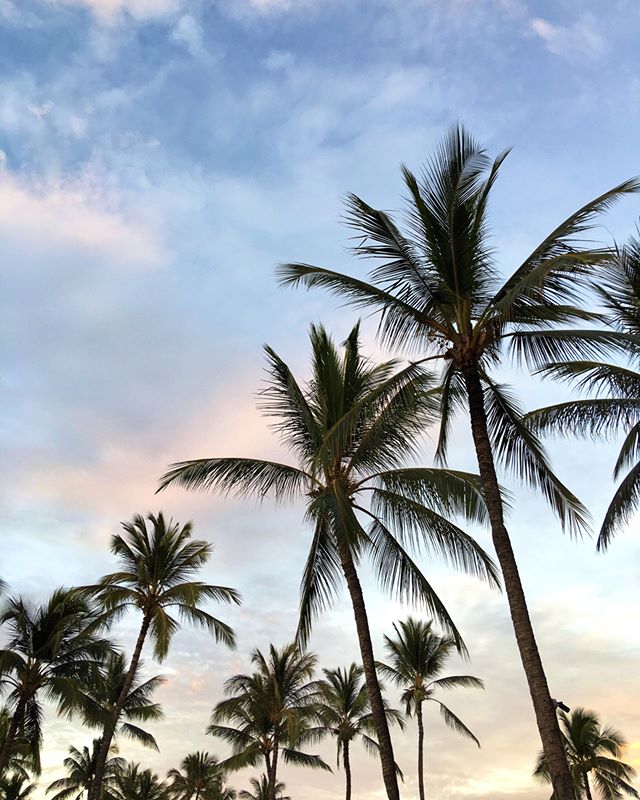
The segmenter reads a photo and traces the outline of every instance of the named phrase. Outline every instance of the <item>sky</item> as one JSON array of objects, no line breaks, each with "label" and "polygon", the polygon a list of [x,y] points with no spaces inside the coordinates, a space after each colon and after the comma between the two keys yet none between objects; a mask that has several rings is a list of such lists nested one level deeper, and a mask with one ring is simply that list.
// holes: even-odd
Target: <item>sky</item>
[{"label": "sky", "polygon": [[[634,0],[529,2],[509,0],[0,0],[0,245],[2,249],[0,571],[13,591],[41,600],[56,586],[88,583],[114,568],[108,542],[124,519],[158,509],[180,521],[193,520],[195,534],[216,544],[205,578],[240,590],[244,605],[216,611],[238,631],[239,647],[231,653],[199,630],[183,630],[161,666],[147,652],[145,672],[167,677],[158,695],[167,718],[153,727],[160,753],[123,743],[121,754],[163,774],[196,748],[226,756],[225,746],[203,733],[226,676],[248,669],[250,650],[288,642],[295,629],[299,580],[309,539],[299,506],[276,508],[171,490],[155,497],[158,478],[172,461],[223,454],[287,458],[254,406],[263,379],[262,344],[269,343],[302,376],[306,375],[308,323],[323,321],[340,341],[355,321],[354,313],[324,294],[278,289],[273,268],[281,261],[306,261],[363,274],[348,254],[348,233],[340,222],[344,194],[352,190],[379,208],[402,207],[401,163],[418,169],[450,124],[462,121],[493,155],[513,146],[494,193],[491,220],[498,265],[508,273],[568,212],[640,170],[637,142],[640,108],[637,47],[640,7]],[[626,758],[640,768],[640,701],[637,694],[640,538],[636,519],[603,556],[595,553],[594,539],[568,539],[540,498],[510,482],[516,499],[509,523],[553,696],[596,710],[630,740]],[[467,640],[472,661],[450,667],[482,677],[487,689],[452,692],[446,700],[480,738],[481,750],[448,730],[430,709],[426,721],[428,795],[433,798],[544,800],[550,792],[529,777],[540,746],[503,596],[434,562],[424,566]],[[611,495],[616,443],[549,443],[556,470],[600,520]],[[341,666],[358,657],[349,601],[345,597],[317,623],[310,643],[322,666]],[[68,746],[89,744],[92,733],[47,711],[42,786],[59,776]],[[292,797],[334,800],[343,794],[343,776],[283,767],[282,776]],[[363,580],[377,656],[383,656],[382,636],[412,610],[381,595],[365,569]],[[638,198],[629,198],[608,214],[594,235],[600,241],[622,240],[634,230],[640,211]],[[567,396],[507,366],[504,371],[529,409]],[[367,754],[354,755],[354,793],[362,800],[383,798],[379,769]],[[394,735],[397,759],[406,774],[402,797],[415,798],[415,733]],[[455,427],[450,466],[476,469],[465,418]],[[114,633],[129,648],[139,621],[131,614]],[[378,357],[372,320],[364,320],[364,346]],[[232,778],[236,788],[248,787],[248,771]],[[333,744],[317,749],[334,764]],[[476,530],[478,540],[490,550],[488,532]],[[429,464],[434,446],[426,439],[423,458]]]}]

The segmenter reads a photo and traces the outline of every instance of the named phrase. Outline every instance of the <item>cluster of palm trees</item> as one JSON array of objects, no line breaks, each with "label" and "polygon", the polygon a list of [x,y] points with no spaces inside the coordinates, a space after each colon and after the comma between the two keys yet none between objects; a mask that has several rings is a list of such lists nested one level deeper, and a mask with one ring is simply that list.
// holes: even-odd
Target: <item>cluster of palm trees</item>
[{"label": "cluster of palm trees", "polygon": [[[387,798],[400,800],[398,769],[390,729],[404,718],[384,700],[382,677],[402,688],[405,711],[417,717],[419,745],[419,794],[424,798],[422,704],[447,685],[481,685],[471,676],[438,679],[407,668],[407,663],[442,664],[452,649],[467,654],[463,636],[425,573],[435,557],[505,592],[543,748],[536,773],[550,780],[555,800],[591,798],[590,772],[603,799],[633,793],[630,767],[620,763],[621,736],[601,726],[592,711],[558,716],[539,652],[507,523],[508,509],[498,475],[513,476],[541,493],[565,530],[588,530],[589,512],[553,472],[540,436],[549,433],[601,436],[622,429],[626,435],[614,472],[622,478],[601,527],[597,546],[604,551],[638,505],[640,492],[640,375],[636,370],[640,341],[640,242],[633,238],[624,246],[593,246],[584,235],[617,199],[640,190],[640,181],[628,180],[586,204],[556,227],[505,279],[498,269],[489,237],[487,204],[507,151],[493,161],[462,127],[452,128],[418,177],[403,167],[408,197],[403,224],[352,194],[347,199],[346,223],[355,233],[354,255],[375,262],[367,280],[308,264],[284,264],[279,271],[282,285],[326,288],[354,306],[377,313],[381,345],[411,356],[408,364],[395,358],[376,364],[362,354],[358,323],[340,347],[320,324],[310,327],[311,374],[301,383],[275,350],[265,347],[269,380],[259,404],[293,457],[291,464],[250,458],[205,457],[172,465],[160,480],[160,490],[169,486],[299,502],[311,532],[308,557],[302,574],[298,626],[291,646],[253,654],[254,672],[229,679],[226,698],[215,707],[209,732],[231,744],[230,768],[262,765],[265,774],[252,788],[275,800],[279,762],[326,768],[321,759],[304,751],[325,731],[336,737],[350,795],[350,745],[356,738],[378,755]],[[0,673],[9,682],[11,711],[0,759],[1,771],[25,744],[30,758],[36,759],[39,719],[37,696],[45,691],[66,715],[82,712],[88,723],[103,728],[87,800],[98,800],[115,736],[135,735],[122,723],[146,639],[152,639],[156,658],[165,658],[178,623],[169,608],[231,646],[233,631],[202,608],[204,601],[240,602],[235,590],[190,580],[210,554],[210,545],[190,540],[191,528],[168,524],[159,515],[149,529],[138,517],[112,543],[123,568],[94,585],[60,595],[53,606],[33,612],[14,600],[3,618],[12,631],[11,645],[0,658]],[[345,585],[352,605],[362,664],[324,672],[324,678],[314,682],[315,658],[306,651],[314,622]],[[89,686],[97,671],[104,674],[107,626],[131,607],[140,615],[140,635],[112,702],[94,700],[93,713],[70,684]],[[367,558],[382,589],[412,604],[431,624],[412,619],[396,626],[395,637],[385,639],[389,657],[383,666],[375,657],[359,567]],[[508,357],[544,377],[566,381],[588,395],[526,414],[513,391],[501,382],[499,368]],[[449,468],[446,459],[455,415],[468,417],[479,474]],[[37,647],[20,634],[25,624],[44,624],[64,604],[77,607],[67,633]],[[498,564],[463,528],[466,522],[489,525]],[[436,466],[416,466],[424,433],[436,429]],[[445,722],[471,738],[476,738],[446,706],[440,705]],[[154,547],[163,553],[157,564],[148,560]],[[87,655],[64,659],[76,646]]]},{"label": "cluster of palm trees", "polygon": [[[43,605],[31,605],[20,596],[8,599],[1,620],[8,637],[7,647],[0,651],[0,682],[7,702],[0,717],[0,800],[27,799],[35,787],[30,776],[40,773],[42,699],[54,700],[59,714],[80,719],[87,727],[100,730],[91,747],[71,748],[64,764],[67,775],[47,787],[52,800],[79,800],[93,796],[106,800],[229,800],[237,795],[226,783],[229,773],[249,766],[265,769],[253,785],[257,797],[272,800],[282,795],[285,786],[277,779],[280,763],[331,770],[321,757],[305,750],[328,736],[336,740],[338,765],[344,767],[346,800],[351,799],[350,749],[356,740],[374,755],[380,752],[369,692],[363,680],[364,668],[354,663],[345,668],[323,669],[321,678],[316,679],[317,657],[296,643],[252,652],[253,673],[231,676],[224,685],[227,697],[214,707],[207,733],[231,745],[231,755],[222,762],[204,751],[190,754],[162,781],[151,771],[118,756],[120,742],[127,738],[158,750],[154,736],[143,726],[162,717],[161,707],[152,697],[162,682],[161,676],[140,680],[142,650],[148,637],[153,642],[155,659],[164,660],[178,624],[170,612],[206,627],[216,638],[233,647],[234,631],[201,607],[203,599],[239,603],[239,596],[232,588],[205,584],[194,578],[210,557],[211,545],[192,538],[191,526],[169,522],[160,514],[133,518],[111,542],[120,569],[90,586],[56,590]],[[417,714],[419,732],[418,768],[421,799],[424,795],[422,704],[430,700],[438,702],[446,724],[477,742],[476,737],[446,705],[432,695],[438,688],[482,687],[482,681],[472,676],[441,676],[449,657],[459,649],[455,637],[438,635],[429,624],[411,618],[395,626],[395,637],[385,637],[388,663],[376,663],[375,669],[402,689],[406,715]],[[130,661],[108,636],[113,622],[131,607],[141,616],[139,632]],[[386,721],[404,728],[404,715],[382,699]]]}]

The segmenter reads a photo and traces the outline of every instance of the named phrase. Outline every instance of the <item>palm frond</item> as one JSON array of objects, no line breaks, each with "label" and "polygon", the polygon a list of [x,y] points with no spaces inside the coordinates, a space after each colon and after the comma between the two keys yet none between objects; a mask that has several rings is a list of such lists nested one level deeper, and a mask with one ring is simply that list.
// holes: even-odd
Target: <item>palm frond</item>
[{"label": "palm frond", "polygon": [[438,621],[440,625],[454,636],[459,652],[467,654],[466,646],[458,630],[444,605],[417,565],[382,522],[375,517],[368,529],[368,535],[370,542],[370,556],[374,570],[383,590],[396,595],[400,599],[425,607]]},{"label": "palm frond", "polygon": [[213,458],[188,461],[173,464],[160,480],[158,492],[174,484],[190,490],[215,491],[239,497],[255,496],[262,499],[272,494],[276,500],[291,500],[313,486],[314,478],[300,469],[281,463],[253,459],[237,458]]},{"label": "palm frond", "polygon": [[607,509],[597,540],[597,550],[605,551],[614,535],[631,519],[633,512],[637,509],[640,502],[640,463],[636,463],[619,485]]},{"label": "palm frond", "polygon": [[486,413],[489,432],[493,448],[498,460],[503,466],[529,485],[540,490],[552,509],[558,517],[563,528],[567,528],[571,532],[579,532],[588,528],[588,512],[576,497],[566,488],[552,471],[545,451],[537,436],[526,426],[522,419],[522,411],[506,387],[498,385],[484,375]]},{"label": "palm frond", "polygon": [[627,429],[635,424],[638,418],[638,401],[624,398],[595,398],[572,400],[545,407],[525,414],[523,418],[525,423],[534,433],[578,436],[595,438],[609,436],[621,428]]},{"label": "palm frond", "polygon": [[480,743],[476,736],[469,729],[446,705],[439,701],[436,701],[440,708],[441,715],[448,727],[460,734],[469,738],[476,743],[477,746],[480,747]]}]

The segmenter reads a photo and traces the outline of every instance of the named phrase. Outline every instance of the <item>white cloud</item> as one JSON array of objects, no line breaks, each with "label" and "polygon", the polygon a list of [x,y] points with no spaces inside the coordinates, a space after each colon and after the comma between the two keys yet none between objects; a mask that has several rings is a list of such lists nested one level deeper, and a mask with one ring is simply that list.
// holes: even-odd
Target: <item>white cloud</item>
[{"label": "white cloud", "polygon": [[54,104],[52,101],[48,101],[40,105],[28,105],[27,107],[30,112],[39,118],[43,118],[48,115],[50,111],[54,108]]},{"label": "white cloud", "polygon": [[279,50],[271,50],[263,62],[264,66],[269,70],[275,72],[280,71],[284,71],[291,68],[295,62],[295,58],[292,52]]},{"label": "white cloud", "polygon": [[200,58],[206,54],[206,50],[204,46],[202,26],[192,15],[184,14],[178,21],[172,33],[172,39],[185,47],[194,58]]},{"label": "white cloud", "polygon": [[157,263],[161,258],[160,247],[154,236],[146,227],[127,220],[116,212],[101,207],[100,200],[81,185],[65,184],[37,185],[22,181],[5,172],[0,183],[0,230],[13,239],[21,240],[24,245],[45,248],[70,245],[121,257],[126,254],[127,261],[147,265]]},{"label": "white cloud", "polygon": [[138,19],[148,19],[167,15],[179,11],[183,4],[183,0],[49,0],[52,4],[84,7],[90,10],[102,21],[108,23],[115,21],[124,11]]},{"label": "white cloud", "polygon": [[606,49],[606,42],[600,31],[596,18],[591,14],[585,13],[575,23],[569,26],[556,25],[542,18],[533,18],[530,22],[530,28],[532,32],[543,40],[550,52],[571,59],[593,59],[599,57]]}]

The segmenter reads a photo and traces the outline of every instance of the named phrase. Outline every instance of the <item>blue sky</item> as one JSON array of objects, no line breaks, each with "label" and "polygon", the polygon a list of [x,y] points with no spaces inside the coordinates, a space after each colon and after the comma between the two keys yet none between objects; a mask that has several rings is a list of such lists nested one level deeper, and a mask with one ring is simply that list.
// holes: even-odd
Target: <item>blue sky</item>
[{"label": "blue sky", "polygon": [[[276,288],[272,267],[282,260],[303,260],[359,271],[347,254],[348,234],[339,222],[342,195],[353,190],[381,208],[401,207],[400,163],[418,168],[451,122],[463,121],[492,153],[513,146],[495,193],[492,219],[499,264],[508,272],[566,213],[640,169],[637,146],[640,100],[637,48],[640,7],[633,1],[544,3],[513,0],[218,0],[0,0],[0,238],[3,250],[2,377],[2,573],[16,590],[41,596],[59,583],[85,582],[111,567],[106,544],[121,519],[161,506],[179,519],[193,518],[196,531],[217,544],[210,577],[241,589],[246,605],[228,615],[240,633],[240,650],[229,655],[197,632],[185,632],[162,671],[170,678],[162,693],[169,721],[157,727],[162,753],[125,752],[163,772],[196,747],[225,752],[201,733],[226,675],[245,667],[250,648],[287,640],[293,628],[305,539],[297,509],[263,509],[170,491],[159,499],[153,495],[158,476],[169,461],[202,455],[247,454],[268,456],[279,452],[253,405],[261,378],[261,346],[266,340],[302,373],[306,367],[305,332],[310,321],[323,319],[340,337],[348,332],[354,315],[321,294],[293,293]],[[628,757],[640,761],[640,713],[633,686],[639,652],[626,626],[637,617],[639,539],[633,524],[605,558],[594,555],[592,541],[568,542],[538,499],[521,491],[512,524],[542,648],[555,681],[574,703],[595,707],[638,745]],[[479,753],[431,720],[429,755],[433,796],[546,798],[548,793],[528,778],[538,746],[503,599],[436,565],[428,567],[470,642],[473,672],[488,679],[483,697],[453,696],[451,704],[476,730],[484,745]],[[558,471],[600,517],[610,495],[614,445],[552,444]],[[344,602],[318,626],[312,645],[329,666],[356,655],[351,619]],[[53,780],[68,744],[83,744],[91,735],[49,716],[44,781]],[[342,780],[291,770],[283,775],[294,797],[338,798]],[[609,214],[595,236],[604,241],[633,231],[640,209],[632,198]],[[402,610],[366,583],[376,621],[376,644]],[[530,408],[562,394],[510,372]],[[381,796],[376,772],[362,755],[355,778],[368,800]],[[460,420],[451,464],[473,468],[465,422]],[[410,775],[414,742],[409,734],[396,743]],[[124,642],[134,629],[134,619],[120,631]],[[373,326],[364,330],[373,352]]]}]

